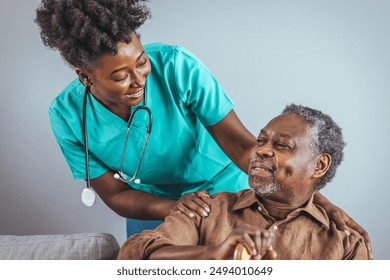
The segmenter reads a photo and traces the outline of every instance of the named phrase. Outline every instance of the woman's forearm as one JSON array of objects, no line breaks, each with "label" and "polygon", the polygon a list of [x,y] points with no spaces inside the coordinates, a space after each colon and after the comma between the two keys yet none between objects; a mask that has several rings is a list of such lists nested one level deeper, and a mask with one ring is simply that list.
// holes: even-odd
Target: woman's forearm
[{"label": "woman's forearm", "polygon": [[256,143],[256,139],[245,127],[241,122],[235,112],[232,109],[220,122],[212,126],[207,127],[209,132],[228,157],[242,170],[247,173],[248,171],[249,155],[253,147]]},{"label": "woman's forearm", "polygon": [[318,192],[314,193],[313,202],[319,205],[325,209],[326,211],[329,207],[332,208],[332,207],[336,208],[327,198],[320,193]]},{"label": "woman's forearm", "polygon": [[92,187],[99,196],[105,203],[109,207],[119,215],[127,218],[142,219],[146,220],[163,219],[167,216],[176,203],[176,201],[155,196],[146,192],[137,190],[132,188],[127,184],[118,180],[113,177],[114,173],[113,171],[109,171],[99,177],[91,180]]},{"label": "woman's forearm", "polygon": [[141,191],[131,189],[112,197],[107,205],[119,215],[128,218],[147,220],[163,220],[169,213],[176,203],[176,201],[163,198],[155,196],[151,194]]}]

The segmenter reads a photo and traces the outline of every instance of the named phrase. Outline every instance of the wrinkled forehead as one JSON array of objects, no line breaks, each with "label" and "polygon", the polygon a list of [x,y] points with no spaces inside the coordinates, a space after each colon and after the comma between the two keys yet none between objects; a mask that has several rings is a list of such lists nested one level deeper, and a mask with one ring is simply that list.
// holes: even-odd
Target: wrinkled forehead
[{"label": "wrinkled forehead", "polygon": [[308,137],[312,138],[311,127],[312,129],[312,123],[307,120],[303,117],[295,113],[286,113],[273,118],[261,131],[267,134],[287,135],[291,137]]}]

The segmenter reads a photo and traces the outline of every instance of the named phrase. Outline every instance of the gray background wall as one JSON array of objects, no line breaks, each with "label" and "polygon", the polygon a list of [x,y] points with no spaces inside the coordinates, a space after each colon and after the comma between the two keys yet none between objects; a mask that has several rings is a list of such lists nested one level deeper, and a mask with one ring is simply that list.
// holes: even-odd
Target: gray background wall
[{"label": "gray background wall", "polygon": [[[317,108],[331,115],[343,127],[346,143],[345,159],[334,181],[322,191],[332,202],[341,207],[370,233],[375,259],[390,259],[389,231],[390,191],[388,180],[389,168],[390,109],[390,31],[390,1],[382,0],[264,1],[152,0],[150,5],[154,17],[140,29],[143,42],[162,41],[185,46],[204,61],[236,103],[236,110],[243,123],[255,134],[288,103],[293,102]],[[62,61],[57,52],[46,50],[39,38],[38,29],[33,20],[39,0],[23,1],[2,0],[0,6],[0,98],[0,144],[0,234],[45,234],[102,231],[113,233],[121,244],[125,239],[125,221],[110,210],[99,200],[93,208],[87,208],[80,203],[80,194],[85,183],[73,179],[52,134],[48,119],[47,109],[52,99],[75,75]]]}]

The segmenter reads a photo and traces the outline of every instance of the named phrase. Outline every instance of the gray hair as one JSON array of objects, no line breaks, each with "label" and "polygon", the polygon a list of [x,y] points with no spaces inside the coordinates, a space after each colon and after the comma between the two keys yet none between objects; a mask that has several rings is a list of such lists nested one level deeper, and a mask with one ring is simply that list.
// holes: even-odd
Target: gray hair
[{"label": "gray hair", "polygon": [[322,188],[335,177],[337,167],[341,164],[344,155],[343,150],[346,144],[343,139],[342,130],[332,119],[330,116],[323,113],[321,111],[300,105],[290,104],[285,107],[282,114],[289,113],[294,113],[300,115],[310,123],[312,124],[311,132],[312,131],[314,146],[312,151],[314,154],[329,153],[332,159],[331,165],[326,174],[322,177],[317,190]]}]

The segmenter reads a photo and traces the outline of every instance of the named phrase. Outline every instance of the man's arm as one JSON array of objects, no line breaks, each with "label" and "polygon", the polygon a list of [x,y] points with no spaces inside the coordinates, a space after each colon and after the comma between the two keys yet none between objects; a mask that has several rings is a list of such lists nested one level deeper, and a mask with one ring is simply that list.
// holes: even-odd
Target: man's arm
[{"label": "man's arm", "polygon": [[147,259],[154,260],[198,260],[209,259],[212,251],[212,247],[208,246],[164,246],[151,253]]},{"label": "man's arm", "polygon": [[149,255],[149,259],[154,260],[175,260],[173,259],[184,260],[194,259],[203,260],[220,260],[233,259],[235,249],[238,243],[242,243],[246,248],[253,259],[263,259],[267,252],[271,244],[274,237],[274,233],[246,224],[248,225],[243,225],[233,230],[225,240],[219,244],[211,246],[164,246],[154,251]]},{"label": "man's arm", "polygon": [[198,244],[199,240],[198,229],[201,218],[197,214],[192,220],[179,211],[173,211],[165,220],[163,223],[154,230],[146,230],[139,234],[136,234],[127,239],[121,248],[117,259],[148,259],[151,254],[157,250],[169,246],[194,246]]}]

